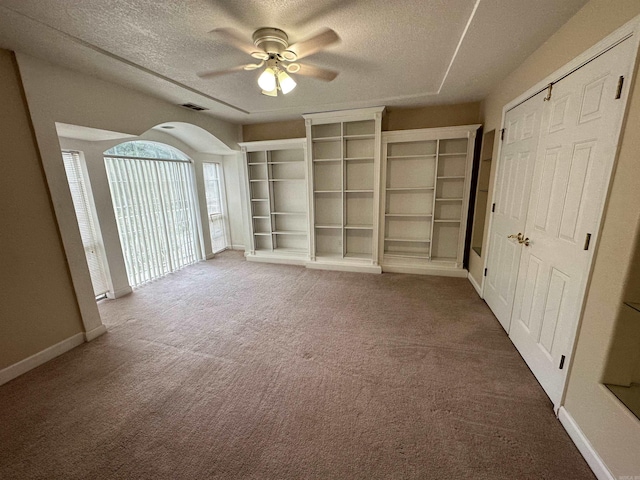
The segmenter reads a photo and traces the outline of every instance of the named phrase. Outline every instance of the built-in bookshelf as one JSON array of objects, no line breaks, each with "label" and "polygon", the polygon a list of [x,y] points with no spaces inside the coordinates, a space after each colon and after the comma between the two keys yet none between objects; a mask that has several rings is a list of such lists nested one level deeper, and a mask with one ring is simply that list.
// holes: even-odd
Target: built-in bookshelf
[{"label": "built-in bookshelf", "polygon": [[386,132],[382,135],[382,208],[380,212],[380,254],[383,271],[397,271],[413,273],[432,273],[462,275],[462,267],[471,171],[476,132],[479,125],[470,126]]},{"label": "built-in bookshelf", "polygon": [[304,264],[309,258],[308,207],[306,147],[305,139],[284,140],[240,143],[244,157],[251,231],[246,255],[249,260]]},{"label": "built-in bookshelf", "polygon": [[336,268],[358,271],[381,272],[378,262],[378,230],[381,118],[383,107],[366,109],[305,115],[308,149],[311,160],[309,164],[309,176],[311,180],[310,201],[312,208],[310,216],[311,246],[311,267],[324,268]]}]

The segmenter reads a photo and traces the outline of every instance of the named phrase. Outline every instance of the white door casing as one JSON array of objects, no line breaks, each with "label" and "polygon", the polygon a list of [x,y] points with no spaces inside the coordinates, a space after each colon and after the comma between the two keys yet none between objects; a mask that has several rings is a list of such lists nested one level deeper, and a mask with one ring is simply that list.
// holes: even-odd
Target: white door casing
[{"label": "white door casing", "polygon": [[524,232],[539,135],[545,92],[541,92],[528,101],[507,112],[504,124],[505,128],[495,187],[495,210],[493,214],[487,269],[487,277],[484,290],[484,298],[505,330],[509,331],[521,250],[517,239],[508,237]]},{"label": "white door casing", "polygon": [[[625,104],[623,95],[618,95],[619,76],[628,77],[630,67],[628,62],[634,43],[628,39],[553,85],[551,99],[545,105],[524,236],[530,239],[529,247],[522,245],[518,278],[509,333],[511,339],[555,405],[560,403],[568,367],[566,360],[570,355],[583,302],[601,216],[615,157],[618,135]],[[584,249],[588,233],[591,237],[588,250]]]}]

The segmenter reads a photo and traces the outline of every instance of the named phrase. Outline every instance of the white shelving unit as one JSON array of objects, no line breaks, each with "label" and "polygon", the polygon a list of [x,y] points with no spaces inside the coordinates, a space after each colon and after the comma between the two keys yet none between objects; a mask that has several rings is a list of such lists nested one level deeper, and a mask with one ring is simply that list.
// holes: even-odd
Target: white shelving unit
[{"label": "white shelving unit", "polygon": [[476,132],[480,125],[387,132],[382,133],[382,178],[383,190],[381,196],[379,253],[383,271],[458,276],[466,276],[463,263],[471,173]]},{"label": "white shelving unit", "polygon": [[311,236],[311,261],[307,266],[311,268],[320,268],[381,273],[378,258],[379,177],[380,167],[381,121],[384,107],[304,115],[307,132],[307,142],[310,159],[309,166],[310,189],[309,201],[312,208],[309,216]]},{"label": "white shelving unit", "polygon": [[309,234],[307,178],[306,143],[304,138],[286,140],[251,142],[240,143],[244,158],[245,173],[251,228],[249,244],[245,254],[248,260],[296,264],[304,265],[309,259]]}]

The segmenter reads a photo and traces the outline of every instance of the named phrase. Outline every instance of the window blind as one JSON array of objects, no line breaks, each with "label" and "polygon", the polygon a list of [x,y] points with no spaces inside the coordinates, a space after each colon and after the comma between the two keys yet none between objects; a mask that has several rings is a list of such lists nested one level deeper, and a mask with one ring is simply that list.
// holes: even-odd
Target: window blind
[{"label": "window blind", "polygon": [[226,234],[226,220],[223,208],[222,198],[220,165],[216,163],[203,163],[203,168],[207,206],[213,254],[223,250],[227,247]]},{"label": "window blind", "polygon": [[82,160],[79,152],[71,151],[63,151],[62,156],[80,232],[85,254],[94,291],[96,297],[104,295],[109,290],[105,266],[104,251],[99,233],[96,227],[97,223],[94,217],[92,205],[92,199],[89,194],[82,168]]},{"label": "window blind", "polygon": [[158,278],[202,259],[202,255],[192,167],[189,162],[170,159],[139,159],[105,155],[105,162],[119,234],[122,246],[129,283],[134,287]]}]

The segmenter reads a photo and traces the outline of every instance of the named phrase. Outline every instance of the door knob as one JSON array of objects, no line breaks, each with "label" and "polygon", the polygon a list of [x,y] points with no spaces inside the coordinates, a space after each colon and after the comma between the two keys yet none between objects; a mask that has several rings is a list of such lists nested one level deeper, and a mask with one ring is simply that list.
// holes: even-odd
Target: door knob
[{"label": "door knob", "polygon": [[520,231],[518,234],[514,234],[508,235],[507,239],[508,238],[513,238],[517,240],[519,244],[524,244],[525,246],[529,246],[530,244],[530,240],[527,236],[526,239],[523,234]]}]

